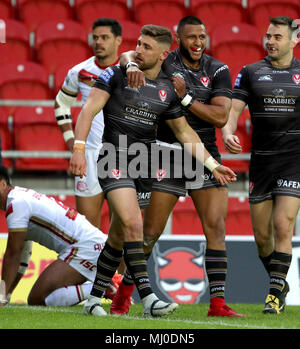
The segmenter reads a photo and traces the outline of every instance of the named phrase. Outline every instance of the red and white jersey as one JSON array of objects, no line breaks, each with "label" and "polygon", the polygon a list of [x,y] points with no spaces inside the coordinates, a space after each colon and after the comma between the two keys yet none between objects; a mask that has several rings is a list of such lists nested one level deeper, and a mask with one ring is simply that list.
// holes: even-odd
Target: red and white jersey
[{"label": "red and white jersey", "polygon": [[[98,63],[95,56],[93,56],[70,69],[66,77],[61,90],[70,95],[77,96],[80,92],[82,96],[82,102],[85,102],[95,81],[102,71],[108,67],[101,67]],[[86,141],[86,148],[100,148],[102,142],[102,138],[104,127],[104,122],[103,113],[101,110],[94,118],[92,122],[91,128]]]},{"label": "red and white jersey", "polygon": [[[60,253],[71,246],[88,245],[88,242],[100,241],[103,245],[107,238],[107,236],[94,226],[82,215],[78,213],[75,209],[67,207],[61,202],[57,201],[53,198],[37,192],[33,190],[15,186],[9,193],[7,201],[6,216],[9,232],[14,232],[27,231],[26,240],[34,241],[50,249]],[[104,246],[98,246],[100,251]]]}]

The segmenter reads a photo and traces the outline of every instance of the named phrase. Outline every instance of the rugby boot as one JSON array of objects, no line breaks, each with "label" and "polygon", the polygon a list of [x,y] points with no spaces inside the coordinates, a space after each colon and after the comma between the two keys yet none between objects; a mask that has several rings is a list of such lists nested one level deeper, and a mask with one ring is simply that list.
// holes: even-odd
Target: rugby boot
[{"label": "rugby boot", "polygon": [[265,307],[263,311],[264,314],[278,314],[280,313],[279,308],[279,300],[276,296],[269,294],[266,299],[265,303]]},{"label": "rugby boot", "polygon": [[219,297],[216,297],[211,299],[210,306],[207,316],[210,317],[218,317],[216,316],[223,317],[247,317],[243,314],[241,314],[236,312],[228,306],[225,303],[224,299]]}]

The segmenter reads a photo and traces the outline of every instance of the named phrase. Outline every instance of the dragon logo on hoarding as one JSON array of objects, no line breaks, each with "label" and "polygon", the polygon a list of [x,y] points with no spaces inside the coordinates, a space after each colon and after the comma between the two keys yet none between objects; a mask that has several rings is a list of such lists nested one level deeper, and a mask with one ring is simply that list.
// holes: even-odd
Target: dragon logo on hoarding
[{"label": "dragon logo on hoarding", "polygon": [[208,285],[205,275],[205,268],[204,264],[205,256],[205,243],[200,243],[198,252],[186,247],[181,247],[169,249],[161,253],[159,250],[158,244],[154,246],[153,254],[156,274],[156,281],[159,288],[169,300],[175,302],[183,304],[196,304],[204,294]]}]

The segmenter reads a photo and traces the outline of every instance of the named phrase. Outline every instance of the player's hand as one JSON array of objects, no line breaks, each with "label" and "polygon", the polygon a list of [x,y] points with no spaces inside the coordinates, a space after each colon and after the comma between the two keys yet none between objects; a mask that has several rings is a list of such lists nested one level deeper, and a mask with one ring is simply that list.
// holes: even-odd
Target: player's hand
[{"label": "player's hand", "polygon": [[173,76],[172,75],[171,80],[176,91],[178,97],[181,98],[186,95],[186,83],[184,79],[182,77],[178,76]]},{"label": "player's hand", "polygon": [[127,70],[126,69],[126,74],[128,82],[128,86],[133,89],[137,89],[141,87],[146,85],[146,82],[144,74],[138,67],[134,66],[129,66]]},{"label": "player's hand", "polygon": [[228,167],[221,165],[220,165],[213,170],[212,173],[217,181],[221,184],[223,185],[231,183],[237,180],[237,177],[235,173]]},{"label": "player's hand", "polygon": [[226,136],[223,140],[224,141],[225,149],[230,153],[237,154],[242,152],[242,146],[240,145],[240,141],[238,136],[234,135],[228,135],[230,136]]},{"label": "player's hand", "polygon": [[74,152],[70,160],[70,164],[69,168],[70,172],[76,176],[78,176],[81,178],[83,178],[83,176],[86,176],[86,166],[87,168],[86,162],[86,158],[84,153],[80,152]]}]

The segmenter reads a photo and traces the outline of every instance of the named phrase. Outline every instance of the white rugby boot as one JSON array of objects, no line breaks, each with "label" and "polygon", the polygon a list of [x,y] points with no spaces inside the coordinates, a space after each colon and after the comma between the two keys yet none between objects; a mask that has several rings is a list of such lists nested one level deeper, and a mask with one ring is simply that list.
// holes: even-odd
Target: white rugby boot
[{"label": "white rugby boot", "polygon": [[84,314],[88,315],[101,316],[106,316],[107,314],[107,313],[103,308],[101,305],[101,299],[97,297],[91,296],[89,296],[89,297],[85,304],[84,303],[84,308],[83,310]]},{"label": "white rugby boot", "polygon": [[142,299],[143,301],[143,310],[144,316],[149,317],[161,317],[172,313],[178,308],[178,304],[176,303],[167,303],[158,299],[156,295],[153,293]]}]

